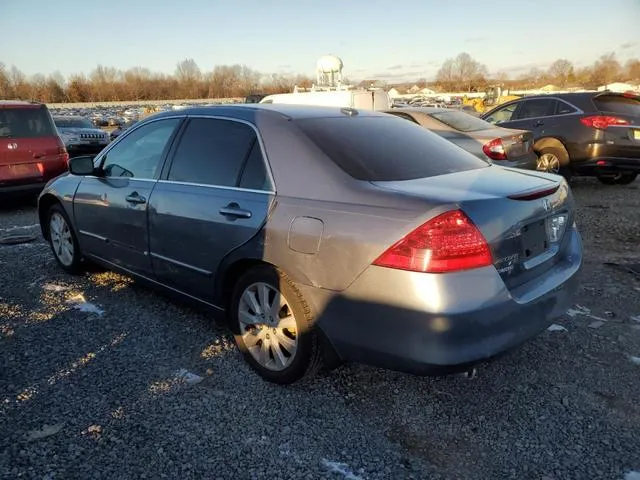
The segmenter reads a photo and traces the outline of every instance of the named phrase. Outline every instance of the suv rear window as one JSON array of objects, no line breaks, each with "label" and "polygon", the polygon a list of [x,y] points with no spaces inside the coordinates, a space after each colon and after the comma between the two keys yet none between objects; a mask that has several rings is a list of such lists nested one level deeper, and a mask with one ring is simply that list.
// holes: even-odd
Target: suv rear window
[{"label": "suv rear window", "polygon": [[402,119],[391,117],[344,117],[303,119],[295,121],[300,129],[335,163],[353,178],[365,181],[395,181],[410,180],[487,167],[489,163],[480,159],[422,127]]},{"label": "suv rear window", "polygon": [[432,117],[450,127],[462,132],[471,132],[495,128],[491,124],[483,120],[462,112],[451,111],[453,112],[440,112],[428,114]]},{"label": "suv rear window", "polygon": [[601,95],[594,98],[593,100],[597,108],[602,112],[607,112],[630,115],[640,116],[640,98],[631,98],[622,96],[606,95]]},{"label": "suv rear window", "polygon": [[0,108],[0,137],[23,138],[29,138],[51,136],[56,136],[54,125],[49,114],[45,107],[28,107],[24,108]]}]

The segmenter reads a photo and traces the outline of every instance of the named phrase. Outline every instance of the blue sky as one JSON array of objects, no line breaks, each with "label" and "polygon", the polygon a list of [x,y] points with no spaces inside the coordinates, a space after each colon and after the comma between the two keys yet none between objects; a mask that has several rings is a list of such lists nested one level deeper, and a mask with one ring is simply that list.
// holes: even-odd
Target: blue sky
[{"label": "blue sky", "polygon": [[0,59],[6,66],[15,65],[27,74],[60,72],[64,75],[89,72],[99,64],[125,69],[138,66],[172,74],[178,61],[192,57],[204,72],[217,64],[245,64],[264,73],[301,73],[314,76],[316,58],[328,53],[340,56],[345,64],[343,74],[350,79],[381,78],[392,80],[431,78],[445,59],[464,51],[486,65],[492,73],[503,71],[516,76],[534,67],[544,68],[558,58],[567,58],[579,66],[589,64],[604,52],[615,51],[620,61],[640,57],[640,0],[477,0],[383,0],[93,0],[0,0],[1,37]]}]

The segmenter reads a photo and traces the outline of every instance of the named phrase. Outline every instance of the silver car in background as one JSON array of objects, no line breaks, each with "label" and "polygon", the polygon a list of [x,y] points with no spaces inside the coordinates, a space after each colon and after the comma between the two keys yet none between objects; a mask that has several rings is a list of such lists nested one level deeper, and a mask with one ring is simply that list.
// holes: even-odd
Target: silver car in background
[{"label": "silver car in background", "polygon": [[533,134],[528,131],[498,127],[481,119],[459,110],[443,108],[419,107],[409,107],[405,108],[393,108],[389,113],[416,123],[457,145],[480,158],[487,158],[502,166],[535,170],[538,158],[533,149]]},{"label": "silver car in background", "polygon": [[281,105],[237,105],[187,109],[156,114],[134,125],[95,158],[81,157],[70,160],[70,174],[56,178],[41,194],[38,207],[42,231],[61,267],[70,272],[82,270],[85,261],[93,261],[224,313],[248,364],[266,380],[284,384],[296,381],[337,360],[360,362],[420,374],[431,374],[462,370],[520,344],[546,328],[571,305],[582,260],[582,242],[574,221],[574,200],[568,184],[559,176],[499,167],[475,157],[416,124],[387,114],[340,108]]},{"label": "silver car in background", "polygon": [[108,134],[101,129],[94,126],[89,119],[79,116],[61,116],[55,115],[53,119],[60,136],[64,143],[70,157],[95,154],[99,153],[110,141]]}]

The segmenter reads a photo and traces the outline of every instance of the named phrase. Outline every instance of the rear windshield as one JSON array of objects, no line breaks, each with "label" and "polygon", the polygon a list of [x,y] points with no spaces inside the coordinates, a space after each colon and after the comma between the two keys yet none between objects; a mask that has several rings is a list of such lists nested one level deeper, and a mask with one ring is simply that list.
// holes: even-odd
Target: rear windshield
[{"label": "rear windshield", "polygon": [[599,111],[630,115],[640,116],[640,97],[632,98],[621,96],[600,95],[594,98],[593,100]]},{"label": "rear windshield", "polygon": [[64,118],[58,117],[53,119],[57,127],[62,128],[95,128],[93,124],[89,120],[82,118]]},{"label": "rear windshield", "polygon": [[483,120],[465,113],[464,112],[449,111],[445,112],[440,112],[428,114],[432,117],[450,127],[462,132],[471,132],[495,128],[491,124]]},{"label": "rear windshield", "polygon": [[398,181],[429,177],[485,167],[489,164],[425,129],[411,122],[390,116],[379,117],[348,117],[303,119],[296,122],[303,132],[335,163],[355,179],[366,181]]},{"label": "rear windshield", "polygon": [[27,108],[0,108],[0,137],[23,138],[31,138],[57,135],[48,112],[45,108],[37,108],[29,107]]}]

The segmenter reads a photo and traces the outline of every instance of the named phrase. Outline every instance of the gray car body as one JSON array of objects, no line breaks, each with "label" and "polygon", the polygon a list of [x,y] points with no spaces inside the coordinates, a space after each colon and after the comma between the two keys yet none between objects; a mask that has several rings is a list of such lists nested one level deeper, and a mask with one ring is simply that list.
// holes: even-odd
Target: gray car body
[{"label": "gray car body", "polygon": [[[255,127],[273,188],[262,191],[171,182],[164,179],[164,168],[158,179],[82,177],[67,174],[47,184],[38,201],[43,234],[47,239],[46,212],[54,202],[62,204],[77,235],[83,255],[118,271],[130,274],[222,311],[228,309],[230,294],[239,275],[257,263],[272,264],[285,273],[302,294],[312,312],[315,323],[339,358],[417,373],[431,373],[443,367],[460,366],[481,361],[528,340],[569,308],[582,261],[581,239],[574,223],[573,197],[567,184],[558,176],[492,166],[463,172],[400,182],[369,182],[353,179],[328,158],[292,123],[305,118],[344,116],[337,108],[278,105],[238,105],[188,109],[157,114],[135,125],[95,158],[96,166],[111,149],[143,124],[165,118],[214,117],[243,122]],[[409,232],[440,213],[457,208],[463,209],[485,236],[493,251],[495,266],[445,274],[414,273],[371,265],[380,254]],[[526,222],[548,216],[549,211],[567,213],[569,225],[561,242],[542,258],[528,262],[514,260],[513,245]],[[542,201],[507,200],[508,194],[533,192],[550,186],[557,189]],[[233,202],[252,212],[251,218],[229,220],[218,211]],[[135,191],[149,200],[144,206],[129,204],[124,198]],[[359,116],[387,116],[376,112],[360,112]],[[209,208],[202,208],[204,197]],[[434,141],[445,142],[434,135]]]},{"label": "gray car body", "polygon": [[[512,138],[517,137],[523,134],[532,135],[526,130],[521,130],[498,127],[487,122],[487,128],[483,130],[464,132],[458,130],[435,119],[431,114],[451,111],[452,109],[432,107],[406,107],[402,108],[396,108],[386,111],[391,114],[409,116],[413,121],[455,144],[481,159],[488,159],[483,150],[483,144],[495,138],[502,138],[505,145],[509,144]],[[535,170],[537,165],[537,155],[531,150],[528,154],[517,157],[519,158],[498,161],[494,161],[497,165],[508,167]],[[460,111],[460,113],[468,115],[468,113]]]}]

